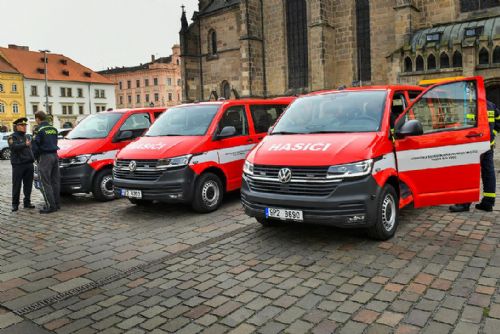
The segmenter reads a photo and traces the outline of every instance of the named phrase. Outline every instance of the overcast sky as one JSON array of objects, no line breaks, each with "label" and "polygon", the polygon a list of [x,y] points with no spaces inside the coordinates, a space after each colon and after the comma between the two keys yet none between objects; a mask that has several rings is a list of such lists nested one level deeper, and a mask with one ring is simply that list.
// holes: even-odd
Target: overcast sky
[{"label": "overcast sky", "polygon": [[157,57],[170,55],[172,45],[179,42],[181,4],[185,4],[189,21],[197,7],[198,0],[0,0],[1,25],[0,34],[0,46],[5,47],[9,44],[27,45],[32,50],[47,49],[55,53],[63,54],[94,70],[100,70],[116,66],[131,66],[150,61],[152,53]]}]

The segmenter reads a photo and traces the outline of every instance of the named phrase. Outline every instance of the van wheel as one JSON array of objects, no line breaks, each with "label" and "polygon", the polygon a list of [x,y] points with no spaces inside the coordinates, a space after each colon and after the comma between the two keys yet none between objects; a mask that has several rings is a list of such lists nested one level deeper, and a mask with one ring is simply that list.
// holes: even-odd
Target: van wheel
[{"label": "van wheel", "polygon": [[376,220],[374,225],[368,229],[369,236],[377,240],[386,240],[392,238],[394,235],[399,223],[399,203],[397,194],[393,186],[386,184],[383,189],[378,199],[377,212]]},{"label": "van wheel", "polygon": [[2,150],[1,154],[1,158],[5,160],[10,160],[11,154],[11,152],[9,148],[6,148]]},{"label": "van wheel", "polygon": [[102,202],[114,200],[115,198],[113,183],[112,172],[110,169],[104,169],[97,173],[94,181],[92,193],[97,200]]},{"label": "van wheel", "polygon": [[194,199],[192,204],[192,208],[196,211],[202,213],[206,213],[214,211],[218,209],[222,202],[224,192],[222,183],[219,177],[212,173],[205,173],[199,177],[196,183],[195,190]]},{"label": "van wheel", "polygon": [[129,198],[130,203],[139,206],[147,206],[152,204],[154,202],[150,200],[136,199],[131,199]]}]

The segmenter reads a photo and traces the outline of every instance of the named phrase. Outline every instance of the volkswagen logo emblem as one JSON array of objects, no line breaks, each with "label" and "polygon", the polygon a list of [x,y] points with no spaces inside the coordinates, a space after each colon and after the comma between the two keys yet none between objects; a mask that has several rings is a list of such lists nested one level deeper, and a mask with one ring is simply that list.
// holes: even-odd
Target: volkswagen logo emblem
[{"label": "volkswagen logo emblem", "polygon": [[281,183],[286,183],[290,182],[292,177],[292,173],[290,169],[288,168],[283,168],[279,171],[278,176],[278,178]]},{"label": "volkswagen logo emblem", "polygon": [[137,169],[137,163],[136,161],[132,161],[128,164],[130,165],[128,166],[130,171],[133,172]]}]

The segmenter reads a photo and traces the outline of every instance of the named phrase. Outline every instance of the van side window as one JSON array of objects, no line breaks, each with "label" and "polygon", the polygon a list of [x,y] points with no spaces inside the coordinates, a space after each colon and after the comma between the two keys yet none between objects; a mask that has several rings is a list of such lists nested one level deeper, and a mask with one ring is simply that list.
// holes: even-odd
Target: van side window
[{"label": "van side window", "polygon": [[159,118],[163,113],[164,112],[155,112],[154,115],[155,120]]},{"label": "van side window", "polygon": [[392,102],[390,120],[390,127],[393,128],[395,120],[403,113],[406,108],[406,102],[405,98],[404,93],[400,92],[396,92],[393,97]]},{"label": "van side window", "polygon": [[413,107],[408,116],[411,119],[416,119],[420,121],[423,127],[424,133],[429,133],[447,130],[454,130],[475,127],[477,123],[477,96],[475,82],[461,81],[437,86],[426,92],[418,102]]},{"label": "van side window", "polygon": [[421,94],[421,91],[408,91],[408,95],[410,99],[410,101],[412,101]]},{"label": "van side window", "polygon": [[235,106],[227,109],[221,119],[218,128],[218,132],[222,131],[223,128],[227,126],[233,126],[236,130],[236,136],[249,135],[248,128],[248,124],[247,120],[244,106]]},{"label": "van side window", "polygon": [[256,133],[266,133],[272,125],[276,122],[277,118],[281,115],[286,107],[282,105],[251,105],[250,109]]},{"label": "van side window", "polygon": [[148,129],[151,124],[150,117],[148,113],[141,113],[139,114],[134,114],[129,117],[120,128],[120,131],[133,131],[133,138],[139,137]]}]

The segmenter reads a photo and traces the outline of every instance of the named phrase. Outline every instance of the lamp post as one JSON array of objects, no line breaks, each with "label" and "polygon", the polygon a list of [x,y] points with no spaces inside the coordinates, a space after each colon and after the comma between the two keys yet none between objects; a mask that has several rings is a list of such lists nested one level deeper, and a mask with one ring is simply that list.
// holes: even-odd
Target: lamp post
[{"label": "lamp post", "polygon": [[48,94],[48,88],[47,69],[47,53],[51,52],[48,50],[40,50],[38,51],[43,52],[44,56],[44,68],[45,82],[45,86],[46,104],[45,102],[46,111],[50,116],[52,113],[49,107]]}]

